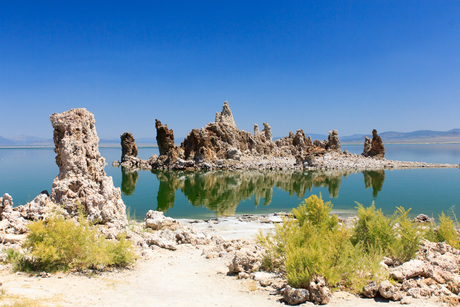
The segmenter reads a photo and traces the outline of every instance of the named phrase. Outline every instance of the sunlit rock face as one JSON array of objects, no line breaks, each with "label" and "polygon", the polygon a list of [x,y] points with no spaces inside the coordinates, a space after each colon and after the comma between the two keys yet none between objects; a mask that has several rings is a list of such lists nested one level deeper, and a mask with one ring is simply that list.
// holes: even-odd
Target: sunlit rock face
[{"label": "sunlit rock face", "polygon": [[56,160],[60,173],[54,180],[50,198],[54,203],[62,204],[71,215],[77,215],[79,203],[85,209],[88,219],[101,223],[111,223],[118,227],[126,224],[126,209],[121,197],[120,189],[114,187],[112,178],[107,176],[104,170],[105,160],[100,154],[98,148],[99,139],[96,132],[94,115],[82,107],[61,113],[55,113],[50,116],[51,123],[54,129],[54,137]]},{"label": "sunlit rock face", "polygon": [[274,142],[271,128],[268,123],[263,123],[263,130],[259,132],[259,127],[256,123],[254,126],[254,136],[249,132],[238,129],[227,101],[223,105],[222,111],[216,113],[215,122],[208,123],[204,128],[198,129],[194,129],[190,132],[182,143],[179,150],[174,144],[174,138],[172,130],[162,126],[157,120],[157,135],[158,145],[160,150],[160,161],[167,158],[162,156],[170,156],[170,162],[174,162],[174,157],[197,162],[201,161],[214,162],[221,159],[236,160],[243,160],[246,158],[265,156],[282,157],[296,157],[299,162],[306,160],[311,160],[313,156],[322,155],[326,153],[326,144],[331,150],[340,151],[340,144],[337,131],[331,132],[330,140],[322,147],[314,145],[310,137],[308,139],[300,128],[295,135],[291,131],[288,136]]},{"label": "sunlit rock face", "polygon": [[192,130],[181,144],[181,147],[184,151],[185,159],[190,159],[198,161],[211,161],[219,159],[225,159],[233,155],[228,152],[236,149],[242,152],[252,149],[256,143],[255,139],[251,136],[250,132],[239,130],[236,125],[231,111],[227,102],[225,102],[221,113],[216,112],[215,122],[207,124],[204,128]]},{"label": "sunlit rock face", "polygon": [[332,130],[334,131],[329,131],[328,141],[327,146],[326,146],[328,150],[337,151],[337,152],[341,152],[341,148],[340,141],[338,137],[338,131],[336,130]]},{"label": "sunlit rock face", "polygon": [[377,130],[375,128],[372,132],[373,136],[372,140],[370,142],[370,148],[369,145],[369,138],[366,137],[365,139],[363,155],[367,157],[373,157],[381,159],[383,159],[385,154],[385,149],[382,141],[380,136],[377,134]]},{"label": "sunlit rock face", "polygon": [[121,162],[125,162],[126,161],[131,157],[137,157],[138,153],[138,148],[137,148],[135,140],[133,136],[130,132],[124,132],[120,137],[121,141],[122,153]]}]

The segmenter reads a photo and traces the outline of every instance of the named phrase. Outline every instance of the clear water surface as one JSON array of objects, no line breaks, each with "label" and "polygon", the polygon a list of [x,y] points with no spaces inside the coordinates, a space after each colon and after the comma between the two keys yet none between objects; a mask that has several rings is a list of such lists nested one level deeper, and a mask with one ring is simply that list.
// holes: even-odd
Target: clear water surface
[{"label": "clear water surface", "polygon": [[[121,148],[100,148],[101,155],[107,159],[106,174],[113,177],[114,185],[121,188],[124,202],[136,215],[137,219],[142,219],[147,211],[152,209],[164,211],[165,215],[177,218],[205,218],[253,213],[257,214],[291,210],[312,194],[321,194],[325,201],[330,201],[334,204],[333,210],[344,215],[355,213],[356,201],[368,207],[373,202],[387,214],[391,214],[397,206],[412,208],[411,215],[423,213],[436,217],[442,211],[447,212],[451,207],[455,207],[455,213],[460,209],[460,169],[422,169],[367,171],[362,172],[350,171],[310,172],[278,171],[261,171],[167,172],[151,171],[125,172],[120,168],[112,167],[111,162],[120,158]],[[17,148],[15,149],[0,149],[0,194],[7,193],[13,196],[15,205],[24,204],[43,190],[51,190],[53,178],[58,175],[58,168],[55,163],[55,154],[52,148]],[[444,144],[442,145],[386,145],[386,158],[394,160],[460,164],[460,144]],[[153,154],[158,154],[158,148],[139,148],[139,157],[146,159]],[[353,153],[361,153],[362,146],[349,145],[341,147]]]}]

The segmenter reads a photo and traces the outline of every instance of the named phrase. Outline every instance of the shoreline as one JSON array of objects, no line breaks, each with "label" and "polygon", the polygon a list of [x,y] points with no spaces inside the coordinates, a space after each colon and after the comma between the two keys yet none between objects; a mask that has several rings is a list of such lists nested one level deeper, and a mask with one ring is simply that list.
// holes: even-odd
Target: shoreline
[{"label": "shoreline", "polygon": [[[277,287],[283,287],[285,280],[276,274],[261,271],[248,274],[250,278],[242,278],[228,273],[235,251],[229,251],[233,248],[250,248],[254,243],[255,236],[261,228],[264,233],[274,228],[274,223],[261,223],[248,218],[243,221],[236,222],[232,219],[225,219],[216,224],[211,220],[200,224],[192,221],[176,220],[192,227],[196,236],[213,237],[221,237],[231,248],[227,251],[208,244],[179,244],[172,250],[154,245],[144,251],[133,267],[100,272],[95,271],[89,275],[77,273],[33,274],[8,272],[3,268],[0,273],[4,293],[1,304],[18,304],[27,302],[31,305],[38,306],[58,305],[63,306],[145,306],[150,305],[173,306],[254,306],[262,306],[279,307],[287,305]],[[343,291],[336,291],[331,294],[331,298],[327,306],[334,307],[359,307],[400,306],[400,302],[386,300],[382,298],[369,299]],[[405,302],[417,306],[422,304],[427,307],[444,306],[438,297],[433,296],[425,299],[407,298]],[[268,286],[263,282],[268,279],[273,281],[275,286]],[[314,303],[304,303],[309,306]]]},{"label": "shoreline", "polygon": [[210,161],[202,160],[184,160],[180,158],[171,160],[165,155],[152,155],[148,160],[144,160],[137,157],[127,157],[126,162],[113,161],[112,166],[117,167],[121,166],[131,170],[183,170],[187,171],[208,170],[305,170],[309,171],[320,170],[341,170],[356,169],[360,170],[395,169],[436,168],[460,168],[460,164],[434,163],[403,161],[381,159],[345,152],[328,151],[324,155],[313,157],[303,162],[291,156],[286,157],[282,157],[270,155],[254,155],[244,154],[234,159],[219,159]]},{"label": "shoreline", "polygon": [[[402,143],[398,142],[386,142],[384,146],[391,145],[449,145],[456,145],[460,144],[460,142],[456,141],[454,142],[417,142],[413,143],[403,142]],[[33,149],[50,148],[54,149],[56,145],[0,145],[0,149]],[[135,145],[139,148],[158,148],[158,144],[144,144],[140,143]],[[102,148],[122,148],[120,144],[114,144],[100,145],[97,147]],[[341,146],[363,146],[363,143],[351,143],[341,142]],[[180,145],[179,143],[175,145]]]}]

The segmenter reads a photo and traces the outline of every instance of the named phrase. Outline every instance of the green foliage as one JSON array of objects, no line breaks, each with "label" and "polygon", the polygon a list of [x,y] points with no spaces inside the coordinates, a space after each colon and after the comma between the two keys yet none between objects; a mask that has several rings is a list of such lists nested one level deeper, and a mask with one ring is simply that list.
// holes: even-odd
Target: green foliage
[{"label": "green foliage", "polygon": [[373,202],[370,207],[366,208],[361,204],[357,203],[358,215],[358,220],[353,230],[351,241],[354,245],[361,243],[365,251],[369,252],[377,250],[388,251],[394,238],[393,230],[395,222],[385,217],[380,209],[376,210]]},{"label": "green foliage", "polygon": [[324,228],[331,230],[338,225],[338,219],[336,215],[330,216],[330,213],[332,209],[332,205],[331,202],[324,203],[321,196],[312,195],[302,203],[299,207],[292,210],[295,218],[298,222],[300,227],[306,224],[319,228],[323,229]]},{"label": "green foliage", "polygon": [[108,266],[125,266],[133,262],[135,258],[133,248],[130,243],[122,236],[119,241],[109,241],[99,234],[98,229],[90,224],[85,218],[81,212],[79,218],[79,223],[73,220],[66,219],[60,215],[54,214],[46,221],[37,221],[27,224],[30,232],[23,246],[29,248],[37,266],[40,270],[44,270],[50,272],[61,270],[93,268],[100,268]]},{"label": "green foliage", "polygon": [[409,220],[408,214],[411,209],[406,211],[403,207],[397,207],[397,211],[395,213],[396,219],[395,219],[397,227],[394,227],[395,237],[391,245],[391,251],[394,258],[404,262],[408,261],[414,258],[417,250],[421,241],[423,237],[423,230],[420,226],[420,223],[414,223]]},{"label": "green foliage", "polygon": [[20,271],[31,272],[35,270],[36,269],[33,263],[25,255],[18,250],[10,248],[8,248],[5,252],[7,256],[5,263],[11,263],[13,266],[13,271]]},{"label": "green foliage", "polygon": [[401,262],[407,261],[414,258],[422,239],[428,239],[432,241],[444,241],[456,248],[460,248],[460,239],[458,235],[458,222],[451,208],[453,218],[442,213],[439,217],[440,224],[436,230],[434,223],[414,223],[409,218],[410,209],[406,211],[403,207],[397,207],[392,217],[386,217],[380,209],[376,209],[374,204],[367,208],[357,203],[358,219],[352,230],[339,226],[337,216],[331,214],[332,204],[323,202],[322,198],[312,195],[296,208],[293,213],[283,219],[283,223],[276,225],[275,232],[264,235],[260,232],[258,236],[259,243],[264,246],[266,250],[263,260],[263,270],[285,272],[289,285],[294,287],[307,288],[314,275],[323,275],[330,286],[342,287],[351,290],[360,291],[365,284],[372,280],[377,282],[388,278],[388,273],[383,270],[379,263],[385,255]]},{"label": "green foliage", "polygon": [[426,233],[429,234],[429,230],[423,229],[420,224],[411,222],[408,216],[410,209],[406,211],[403,207],[397,207],[397,209],[391,218],[385,217],[380,209],[376,210],[374,204],[367,208],[358,203],[358,220],[353,230],[351,241],[354,245],[359,243],[363,245],[364,250],[369,253],[382,253],[387,256],[391,257],[402,262],[407,261],[414,258],[420,242]]},{"label": "green foliage", "polygon": [[320,196],[312,195],[297,208],[293,210],[293,214],[284,219],[282,225],[277,225],[275,233],[264,236],[260,233],[258,237],[259,241],[266,249],[263,265],[265,269],[285,271],[288,282],[292,287],[302,287],[306,288],[315,275],[324,276],[330,285],[344,286],[351,290],[359,291],[369,280],[379,279],[384,274],[378,264],[382,257],[373,253],[364,253],[363,244],[352,245],[349,230],[338,225],[338,219],[336,215],[329,215],[333,205],[329,202],[325,204]]},{"label": "green foliage", "polygon": [[436,236],[436,240],[439,242],[445,242],[455,248],[460,248],[460,242],[459,240],[457,231],[456,226],[453,220],[450,216],[446,216],[443,211],[442,213],[439,217],[439,225],[437,229]]}]

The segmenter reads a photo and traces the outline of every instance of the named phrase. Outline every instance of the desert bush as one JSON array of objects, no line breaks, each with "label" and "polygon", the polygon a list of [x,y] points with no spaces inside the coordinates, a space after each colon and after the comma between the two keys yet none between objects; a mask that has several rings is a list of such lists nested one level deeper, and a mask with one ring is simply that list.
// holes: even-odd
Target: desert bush
[{"label": "desert bush", "polygon": [[370,207],[366,208],[361,204],[357,203],[358,219],[352,232],[351,241],[354,245],[360,243],[366,252],[372,252],[370,251],[380,250],[385,252],[389,250],[394,238],[394,231],[395,221],[384,216],[381,209],[375,209],[374,202]]},{"label": "desert bush", "polygon": [[45,221],[41,220],[32,222],[28,224],[30,232],[23,246],[29,249],[32,257],[37,268],[50,272],[61,270],[95,268],[102,268],[108,266],[125,266],[133,262],[135,258],[135,254],[131,243],[123,236],[117,241],[109,241],[105,237],[101,236],[97,228],[91,225],[80,212],[79,223],[71,219],[65,219],[62,215],[54,214]]},{"label": "desert bush", "polygon": [[282,224],[276,226],[274,234],[269,234],[265,236],[260,233],[258,237],[260,242],[266,249],[264,260],[264,267],[273,270],[284,270],[289,284],[294,287],[307,288],[314,275],[324,276],[330,286],[344,286],[351,290],[359,291],[368,281],[378,279],[384,274],[378,264],[382,257],[373,253],[366,253],[363,243],[352,245],[350,230],[338,225],[338,216],[330,215],[332,207],[330,202],[325,204],[320,196],[312,195],[297,208],[293,209],[293,213],[284,219]]},{"label": "desert bush", "polygon": [[283,219],[283,223],[275,225],[275,232],[264,235],[260,232],[258,237],[259,243],[263,245],[266,251],[263,260],[263,268],[270,271],[280,271],[285,273],[289,285],[301,288],[307,288],[314,275],[324,276],[330,286],[343,287],[349,290],[361,291],[362,287],[370,281],[378,282],[388,278],[388,273],[381,268],[380,263],[384,256],[391,257],[398,262],[404,262],[414,258],[422,238],[438,241],[445,241],[453,247],[459,248],[458,223],[452,210],[453,219],[443,213],[439,217],[439,225],[436,230],[434,223],[423,224],[412,222],[409,217],[410,209],[406,210],[399,206],[391,217],[386,217],[380,209],[376,209],[374,204],[367,208],[357,202],[358,219],[353,228],[348,229],[339,225],[337,216],[331,214],[332,204],[323,202],[321,196],[312,195]]},{"label": "desert bush", "polygon": [[395,220],[397,227],[394,228],[395,233],[395,237],[391,245],[391,255],[396,259],[402,262],[408,261],[414,258],[419,247],[420,243],[423,238],[425,230],[421,227],[420,223],[415,223],[409,220],[408,214],[411,209],[406,211],[403,207],[398,207],[394,215],[396,216]]},{"label": "desert bush", "polygon": [[439,217],[439,225],[436,232],[435,237],[438,242],[445,242],[455,248],[460,248],[460,242],[458,237],[457,228],[457,224],[451,217],[446,215],[443,211]]},{"label": "desert bush", "polygon": [[383,215],[381,209],[376,210],[374,204],[367,208],[357,202],[358,215],[358,219],[352,232],[351,242],[355,245],[359,243],[363,245],[364,250],[368,253],[379,253],[399,261],[404,262],[414,258],[419,245],[424,236],[428,236],[429,230],[422,228],[420,224],[412,222],[409,218],[408,214],[411,209],[406,211],[403,207],[398,207],[394,213],[390,218]]}]

